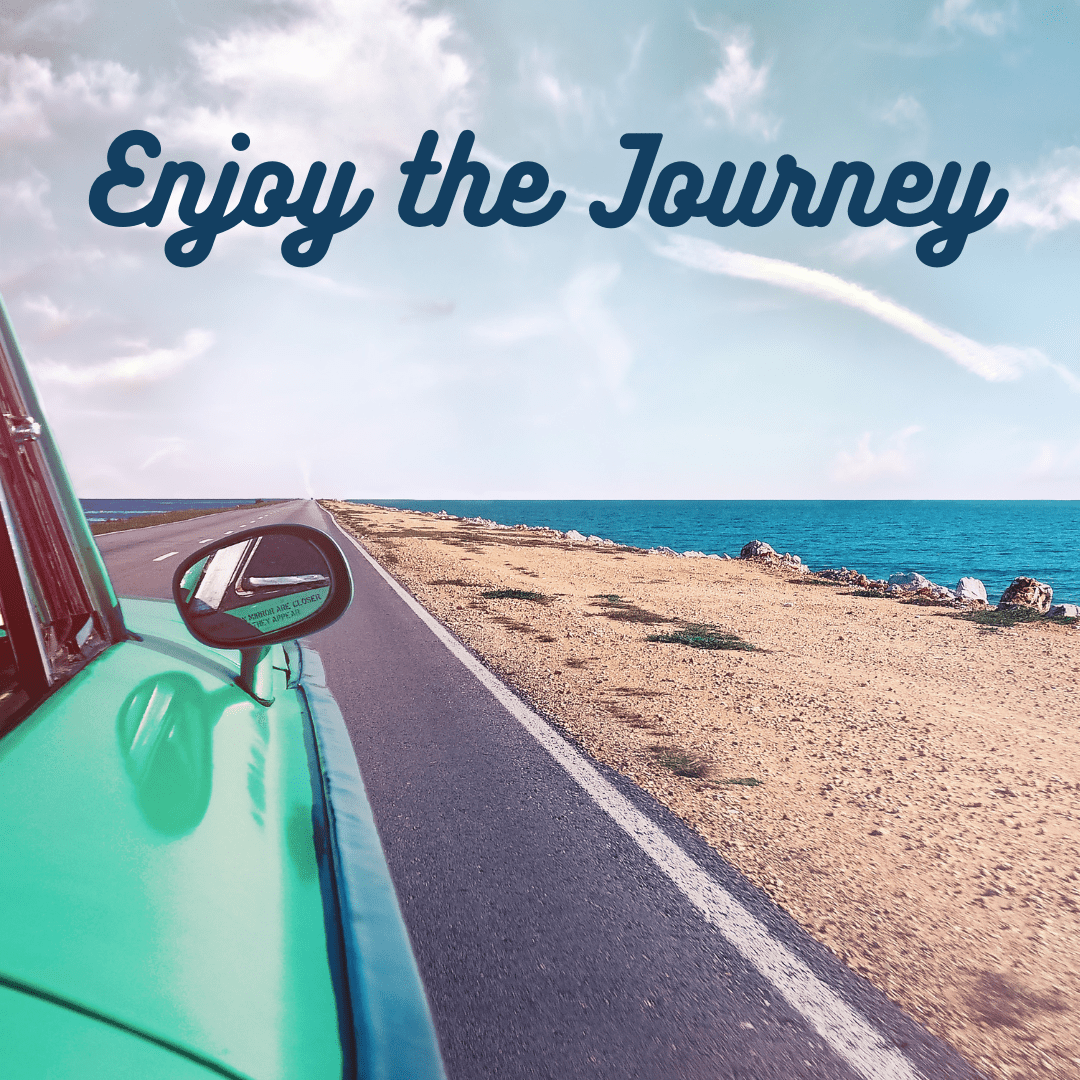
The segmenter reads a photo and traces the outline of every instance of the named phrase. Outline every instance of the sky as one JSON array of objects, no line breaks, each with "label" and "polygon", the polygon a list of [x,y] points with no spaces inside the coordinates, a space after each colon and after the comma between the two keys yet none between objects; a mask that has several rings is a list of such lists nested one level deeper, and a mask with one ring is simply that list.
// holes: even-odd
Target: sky
[{"label": "sky", "polygon": [[[86,498],[224,497],[857,499],[1080,499],[1080,0],[773,3],[527,0],[109,0],[7,1],[0,16],[0,288],[79,496]],[[698,165],[708,190],[723,161],[736,165],[730,208],[753,162],[767,166],[758,210],[774,186],[780,156],[789,154],[823,186],[835,161],[865,161],[875,172],[871,210],[895,166],[922,161],[934,176],[928,206],[947,162],[960,163],[954,211],[979,160],[991,166],[981,207],[1005,187],[1006,207],[946,267],[924,265],[915,244],[933,225],[856,227],[846,215],[850,183],[827,227],[800,227],[791,216],[792,194],[768,225],[657,224],[647,207],[660,168],[678,160]],[[240,166],[233,206],[252,167],[273,160],[289,166],[299,191],[314,161],[327,165],[318,210],[344,161],[357,168],[345,206],[370,188],[371,206],[311,267],[289,265],[280,247],[298,220],[223,232],[198,266],[173,266],[163,246],[180,228],[180,183],[159,225],[109,226],[91,215],[88,195],[115,138],[131,128],[154,133],[162,153],[127,152],[146,180],[109,194],[115,212],[148,204],[164,162],[197,161],[206,172],[205,208],[227,161]],[[461,131],[476,133],[471,157],[491,171],[486,210],[515,162],[539,162],[567,200],[550,221],[531,227],[467,222],[465,179],[444,225],[410,226],[398,214],[407,163],[430,128],[444,172],[426,180],[416,208],[431,207]],[[638,153],[619,142],[629,132],[663,135],[638,214],[618,229],[598,226],[589,205],[618,206]],[[238,131],[251,137],[246,151],[230,145]]]}]

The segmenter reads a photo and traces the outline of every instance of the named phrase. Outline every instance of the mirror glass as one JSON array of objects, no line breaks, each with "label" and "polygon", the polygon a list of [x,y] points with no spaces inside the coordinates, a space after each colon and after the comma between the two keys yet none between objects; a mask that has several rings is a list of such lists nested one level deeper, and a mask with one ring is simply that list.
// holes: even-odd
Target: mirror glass
[{"label": "mirror glass", "polygon": [[326,604],[330,594],[331,570],[319,549],[302,537],[277,533],[252,537],[220,547],[191,566],[180,580],[180,601],[185,618],[204,638],[223,644],[251,639],[254,635],[278,634],[309,619]]}]

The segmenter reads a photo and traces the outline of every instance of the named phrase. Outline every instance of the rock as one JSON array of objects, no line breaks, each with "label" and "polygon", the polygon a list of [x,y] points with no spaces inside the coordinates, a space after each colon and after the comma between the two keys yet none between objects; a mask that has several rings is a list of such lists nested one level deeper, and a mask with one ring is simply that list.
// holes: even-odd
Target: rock
[{"label": "rock", "polygon": [[1073,604],[1060,604],[1056,605],[1051,605],[1047,613],[1047,615],[1071,618],[1080,618],[1080,606]]},{"label": "rock", "polygon": [[663,546],[660,546],[649,549],[648,554],[676,556],[680,554],[669,547]]},{"label": "rock", "polygon": [[682,553],[684,558],[702,558],[706,557],[704,552],[699,551],[690,550]]},{"label": "rock", "polygon": [[1028,577],[1017,577],[1004,592],[997,607],[1033,607],[1041,613],[1045,613],[1050,609],[1053,591],[1050,586]]},{"label": "rock", "polygon": [[802,561],[799,556],[790,554],[785,552],[782,557],[782,561],[795,565],[801,565]]},{"label": "rock", "polygon": [[734,561],[729,554],[725,552],[720,558],[724,561]]},{"label": "rock", "polygon": [[933,587],[933,582],[917,572],[906,572],[891,574],[887,582],[889,587],[895,586],[902,591],[917,591],[921,589]]},{"label": "rock", "polygon": [[985,587],[981,580],[970,577],[964,577],[959,580],[955,590],[956,599],[963,601],[981,602],[987,603],[987,595]]},{"label": "rock", "polygon": [[816,576],[840,584],[862,586],[864,582],[868,582],[867,578],[859,572],[842,567],[838,570],[834,568],[818,571]]},{"label": "rock", "polygon": [[[709,553],[706,557],[710,559],[719,560],[723,557],[714,553]],[[724,556],[724,558],[731,558],[728,556]]]},{"label": "rock", "polygon": [[586,542],[586,536],[575,530],[569,530],[564,534],[564,538],[572,542]]},{"label": "rock", "polygon": [[774,549],[767,543],[755,540],[748,543],[742,548],[739,558],[743,559],[760,558],[777,555]]},{"label": "rock", "polygon": [[603,544],[603,538],[595,535],[589,535],[587,538],[588,542],[598,544]]}]

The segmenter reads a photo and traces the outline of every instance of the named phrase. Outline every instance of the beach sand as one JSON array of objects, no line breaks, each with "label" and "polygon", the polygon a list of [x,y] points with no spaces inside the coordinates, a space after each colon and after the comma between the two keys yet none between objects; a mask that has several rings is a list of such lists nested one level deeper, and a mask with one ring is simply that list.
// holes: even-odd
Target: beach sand
[{"label": "beach sand", "polygon": [[[998,629],[976,625],[949,608],[870,598],[755,563],[666,556],[559,539],[540,530],[500,529],[423,514],[327,501],[325,505],[414,596],[509,685],[593,757],[629,777],[671,809],[848,964],[993,1078],[1080,1078],[1080,628],[1045,623]],[[755,651],[709,650],[645,640],[688,624],[708,624],[752,643]],[[544,599],[485,599],[481,593],[501,589],[536,592]]]}]

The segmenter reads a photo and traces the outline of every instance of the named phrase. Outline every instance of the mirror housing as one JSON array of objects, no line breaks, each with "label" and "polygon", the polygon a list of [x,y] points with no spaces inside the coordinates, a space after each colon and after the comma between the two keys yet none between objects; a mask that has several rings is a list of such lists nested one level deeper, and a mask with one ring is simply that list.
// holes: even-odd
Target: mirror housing
[{"label": "mirror housing", "polygon": [[348,564],[335,542],[321,531],[304,525],[276,524],[235,533],[204,546],[182,560],[173,576],[173,598],[187,628],[197,640],[210,647],[248,652],[310,634],[329,626],[344,613],[352,599],[353,589]]}]

